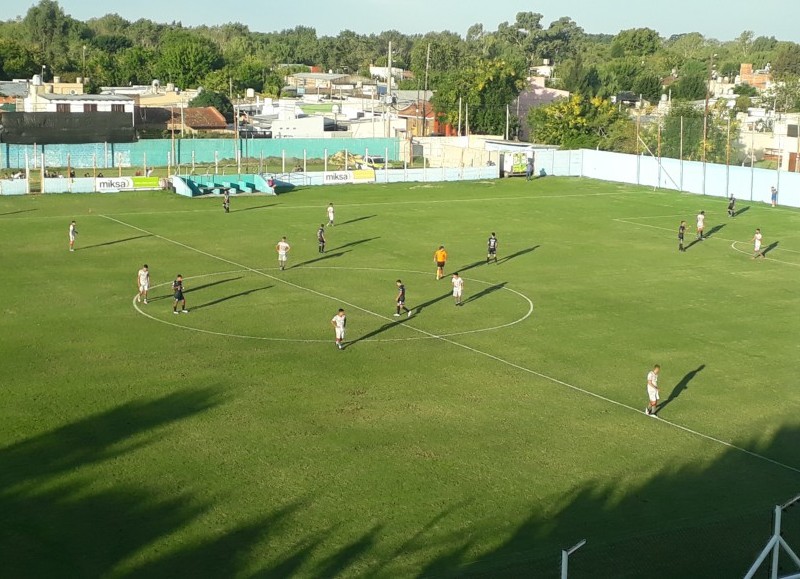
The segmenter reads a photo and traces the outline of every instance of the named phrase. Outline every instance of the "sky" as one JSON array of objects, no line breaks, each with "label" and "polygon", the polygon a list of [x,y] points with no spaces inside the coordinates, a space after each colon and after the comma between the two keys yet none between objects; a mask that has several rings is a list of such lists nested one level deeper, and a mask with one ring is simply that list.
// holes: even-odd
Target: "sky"
[{"label": "sky", "polygon": [[[753,30],[757,36],[774,36],[778,39],[800,42],[800,0],[672,0],[661,2],[613,2],[598,0],[498,0],[494,2],[482,0],[299,0],[295,3],[282,0],[242,0],[231,4],[210,0],[147,0],[125,1],[57,0],[66,13],[79,20],[86,20],[114,12],[131,21],[144,18],[159,22],[181,21],[184,26],[213,25],[235,22],[246,24],[252,31],[271,32],[300,25],[314,27],[319,35],[335,35],[346,28],[361,33],[376,33],[393,28],[407,34],[448,30],[464,35],[471,24],[482,23],[485,30],[494,30],[501,21],[513,22],[518,11],[531,11],[543,14],[545,26],[562,16],[568,16],[589,33],[615,34],[623,29],[645,27],[657,30],[662,36],[690,32],[699,32],[708,37],[724,41],[735,39],[743,30]],[[0,10],[0,21],[23,17],[34,1],[15,2],[3,0]]]}]

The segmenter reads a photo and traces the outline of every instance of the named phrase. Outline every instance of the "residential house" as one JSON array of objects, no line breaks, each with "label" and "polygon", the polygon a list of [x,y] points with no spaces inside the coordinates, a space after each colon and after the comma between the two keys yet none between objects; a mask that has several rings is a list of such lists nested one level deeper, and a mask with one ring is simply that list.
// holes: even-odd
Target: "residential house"
[{"label": "residential house", "polygon": [[547,87],[545,83],[545,77],[541,76],[535,76],[528,79],[528,87],[522,91],[516,100],[511,106],[511,112],[516,115],[519,120],[519,129],[518,138],[522,141],[528,141],[530,137],[530,130],[527,123],[527,118],[530,110],[537,107],[549,104],[559,99],[568,98],[571,94],[567,91]]}]

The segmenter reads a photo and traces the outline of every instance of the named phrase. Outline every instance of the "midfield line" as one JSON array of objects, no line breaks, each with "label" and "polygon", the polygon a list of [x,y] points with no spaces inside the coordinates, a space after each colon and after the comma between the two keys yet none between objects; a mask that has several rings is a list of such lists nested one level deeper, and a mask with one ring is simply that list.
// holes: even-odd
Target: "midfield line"
[{"label": "midfield line", "polygon": [[[354,309],[388,322],[394,322],[393,318],[374,312],[327,294],[300,285],[281,278],[191,246],[106,215],[99,215],[106,219],[174,245],[270,279],[296,289],[346,305]],[[403,324],[404,327],[507,366],[525,373],[626,410],[634,412],[641,417],[645,416],[641,410],[634,407],[515,363],[495,355],[445,337],[434,334],[408,324]],[[723,440],[668,420],[657,418],[657,423],[662,424],[739,452],[781,468],[800,474],[800,469],[778,461]]]}]

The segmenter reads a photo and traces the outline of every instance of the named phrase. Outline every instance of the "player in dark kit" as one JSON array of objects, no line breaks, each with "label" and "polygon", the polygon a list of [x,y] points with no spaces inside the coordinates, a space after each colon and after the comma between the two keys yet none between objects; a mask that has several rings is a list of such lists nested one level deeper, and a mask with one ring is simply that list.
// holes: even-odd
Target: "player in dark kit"
[{"label": "player in dark kit", "polygon": [[681,220],[678,231],[679,251],[681,252],[685,252],[684,243],[684,239],[686,228],[686,222]]},{"label": "player in dark kit", "polygon": [[497,247],[498,241],[494,232],[492,232],[488,240],[487,245],[488,250],[486,262],[488,264],[492,258],[496,264],[497,262]]},{"label": "player in dark kit", "polygon": [[223,195],[223,208],[225,213],[229,213],[230,205],[230,195],[228,190],[225,190],[224,194]]},{"label": "player in dark kit", "polygon": [[405,305],[406,293],[406,289],[404,285],[399,278],[396,283],[398,290],[398,294],[396,300],[396,312],[393,317],[399,317],[400,315],[401,309],[407,313],[407,317],[411,317],[412,311],[408,309]]},{"label": "player in dark kit", "polygon": [[326,241],[324,231],[324,224],[321,224],[317,232],[318,244],[318,249],[319,253],[325,253],[325,247]]},{"label": "player in dark kit", "polygon": [[729,217],[735,217],[735,206],[736,200],[734,196],[730,196],[729,202],[727,210]]},{"label": "player in dark kit", "polygon": [[183,281],[182,276],[178,274],[172,285],[174,296],[173,313],[178,315],[178,304],[181,303],[181,313],[188,313],[186,306],[186,302],[183,291]]}]

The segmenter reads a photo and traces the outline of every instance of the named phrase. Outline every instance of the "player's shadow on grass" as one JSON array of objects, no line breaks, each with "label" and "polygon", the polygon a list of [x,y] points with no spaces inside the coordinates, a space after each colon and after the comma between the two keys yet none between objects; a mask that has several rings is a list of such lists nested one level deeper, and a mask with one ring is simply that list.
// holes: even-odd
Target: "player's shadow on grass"
[{"label": "player's shadow on grass", "polygon": [[17,214],[35,211],[39,210],[36,208],[29,208],[31,209],[26,209],[14,211],[12,211],[4,213],[0,213],[0,216],[4,216]]},{"label": "player's shadow on grass", "polygon": [[687,251],[693,247],[693,246],[701,241],[699,238],[695,238],[695,239],[690,242],[692,243],[690,243],[684,247],[684,250]]},{"label": "player's shadow on grass", "polygon": [[762,256],[766,257],[768,253],[769,253],[778,247],[779,243],[779,241],[775,241],[768,246],[762,251]]},{"label": "player's shadow on grass", "polygon": [[257,292],[269,289],[275,286],[271,285],[270,285],[248,290],[227,296],[222,297],[212,301],[197,306],[193,306],[192,311],[209,307],[234,299],[247,296]]},{"label": "player's shadow on grass", "polygon": [[335,225],[337,226],[341,226],[354,223],[365,220],[373,218],[377,216],[378,215],[375,214],[371,215],[363,216],[351,219],[338,224]]},{"label": "player's shadow on grass", "polygon": [[463,301],[462,304],[465,305],[478,300],[504,288],[507,282],[503,282],[485,288],[481,291],[477,293],[472,295]]},{"label": "player's shadow on grass", "polygon": [[482,265],[486,264],[486,260],[479,260],[469,264],[461,267],[453,271],[457,271],[460,273],[473,269]]},{"label": "player's shadow on grass", "polygon": [[[237,277],[229,278],[212,282],[189,288],[184,290],[184,294],[188,294],[196,292],[203,289],[230,282],[235,281],[242,279],[242,275]],[[148,298],[148,302],[152,302],[167,299],[171,299],[174,295],[171,293],[151,298]]]},{"label": "player's shadow on grass", "polygon": [[746,212],[749,211],[750,207],[751,206],[745,206],[740,209],[734,212],[734,217],[737,217]]},{"label": "player's shadow on grass", "polygon": [[152,237],[151,233],[127,238],[105,242],[76,248],[76,251],[86,250],[88,249],[112,245],[126,242],[144,238]]},{"label": "player's shadow on grass", "polygon": [[344,344],[343,349],[353,346],[362,341],[368,340],[375,337],[404,323],[411,318],[404,316],[394,320],[393,320],[384,324],[378,328],[367,333],[350,342]]},{"label": "player's shadow on grass", "polygon": [[718,224],[713,227],[708,233],[703,236],[706,238],[710,238],[716,234],[723,229],[726,225],[727,224]]},{"label": "player's shadow on grass", "polygon": [[246,211],[250,211],[260,209],[267,208],[275,206],[280,205],[280,203],[269,203],[271,204],[258,205],[256,206],[240,208],[232,212],[236,213]]},{"label": "player's shadow on grass", "polygon": [[340,257],[347,253],[351,252],[351,250],[346,250],[344,251],[339,251],[335,253],[327,252],[316,258],[309,260],[293,265],[290,269],[300,268],[308,265],[331,259]]},{"label": "player's shadow on grass", "polygon": [[367,238],[350,242],[330,249],[327,251],[338,251],[343,249],[356,246],[373,241],[373,240],[380,239],[380,236],[376,236],[378,237]]},{"label": "player's shadow on grass", "polygon": [[521,250],[500,259],[499,259],[497,263],[500,264],[507,262],[532,252],[542,246],[537,244],[537,245]]},{"label": "player's shadow on grass", "polygon": [[695,376],[705,368],[705,364],[701,364],[699,367],[687,373],[672,390],[667,400],[658,405],[657,412],[658,414],[665,408],[679,397],[684,391],[688,389],[689,384],[695,377]]}]

